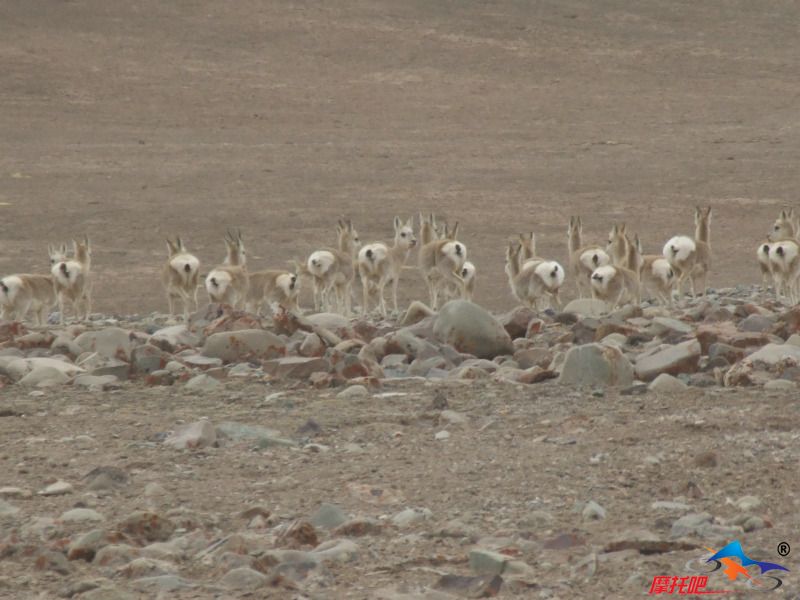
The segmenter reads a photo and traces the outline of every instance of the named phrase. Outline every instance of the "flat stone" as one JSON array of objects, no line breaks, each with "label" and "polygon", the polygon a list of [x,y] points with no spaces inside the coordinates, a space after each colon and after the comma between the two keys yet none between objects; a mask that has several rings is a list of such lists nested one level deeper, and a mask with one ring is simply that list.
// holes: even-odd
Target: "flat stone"
[{"label": "flat stone", "polygon": [[263,368],[265,373],[278,378],[307,379],[312,373],[319,372],[329,372],[331,368],[330,361],[324,357],[312,357],[289,356],[270,360],[263,362]]},{"label": "flat stone", "polygon": [[230,571],[220,580],[220,584],[229,589],[244,590],[255,590],[266,585],[267,577],[259,572],[249,568],[241,567]]},{"label": "flat stone", "polygon": [[656,378],[659,374],[664,373],[675,375],[683,373],[693,373],[697,371],[701,354],[701,345],[695,338],[675,345],[660,347],[649,353],[643,354],[636,358],[635,371],[637,378],[643,381],[650,381]]},{"label": "flat stone", "polygon": [[594,317],[598,317],[606,313],[608,309],[605,302],[601,300],[589,299],[574,299],[565,306],[562,312],[584,316]]},{"label": "flat stone", "polygon": [[340,392],[335,396],[340,399],[364,398],[370,396],[369,390],[365,386],[361,385],[350,385]]},{"label": "flat stone", "polygon": [[100,522],[105,520],[104,516],[93,509],[85,508],[74,508],[63,513],[60,517],[61,521],[67,523],[96,522]]},{"label": "flat stone", "polygon": [[342,524],[348,520],[347,516],[341,508],[335,505],[327,503],[323,503],[310,519],[310,521],[314,526],[327,529],[332,529]]},{"label": "flat stone", "polygon": [[260,360],[277,358],[284,355],[286,351],[286,346],[283,339],[269,331],[257,329],[245,329],[241,330],[216,333],[211,335],[207,338],[203,347],[202,354],[207,357],[220,359],[225,363],[243,362],[247,360]]},{"label": "flat stone", "polygon": [[43,496],[54,496],[72,493],[73,487],[70,483],[60,480],[49,485],[42,490],[38,492],[38,495]]},{"label": "flat stone", "polygon": [[648,386],[648,389],[657,393],[666,394],[673,394],[685,391],[688,387],[685,383],[673,376],[666,373],[662,373],[655,378]]},{"label": "flat stone", "polygon": [[201,373],[188,380],[185,385],[185,389],[200,393],[212,393],[219,392],[223,386],[218,380],[206,374]]},{"label": "flat stone", "polygon": [[202,448],[214,445],[217,441],[216,430],[214,426],[207,420],[202,420],[181,426],[167,436],[163,443],[178,449],[195,449]]}]

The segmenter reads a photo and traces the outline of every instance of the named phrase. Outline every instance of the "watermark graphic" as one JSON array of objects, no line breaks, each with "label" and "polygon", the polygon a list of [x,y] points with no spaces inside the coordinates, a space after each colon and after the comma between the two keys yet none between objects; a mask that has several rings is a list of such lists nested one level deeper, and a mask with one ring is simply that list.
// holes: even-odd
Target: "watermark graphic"
[{"label": "watermark graphic", "polygon": [[[706,595],[736,593],[731,589],[708,589],[709,575],[716,572],[726,576],[729,583],[744,580],[745,584],[752,589],[763,592],[775,590],[783,585],[782,572],[789,572],[789,568],[777,563],[754,560],[745,553],[740,542],[736,539],[718,551],[710,548],[705,549],[710,553],[702,558],[690,560],[686,565],[687,570],[701,575],[679,576],[655,576],[650,587],[649,594]],[[787,556],[790,551],[789,543],[781,542],[778,546],[778,553],[782,556]]]}]

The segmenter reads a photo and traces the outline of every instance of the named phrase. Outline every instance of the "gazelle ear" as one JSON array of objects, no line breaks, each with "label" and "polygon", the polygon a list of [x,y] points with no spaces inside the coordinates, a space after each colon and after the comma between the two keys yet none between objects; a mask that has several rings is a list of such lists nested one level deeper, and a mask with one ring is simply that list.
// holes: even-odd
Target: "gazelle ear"
[{"label": "gazelle ear", "polygon": [[405,226],[410,228],[413,229],[413,217],[411,217],[406,221]]},{"label": "gazelle ear", "polygon": [[624,234],[626,230],[626,224],[624,223],[622,223],[619,228],[619,232],[622,234]]},{"label": "gazelle ear", "polygon": [[168,239],[166,239],[166,242],[168,250],[168,254],[171,255],[174,253],[174,247],[172,242]]},{"label": "gazelle ear", "polygon": [[395,231],[397,231],[402,227],[402,223],[401,219],[397,216],[395,216],[393,222]]},{"label": "gazelle ear", "polygon": [[63,255],[66,255],[67,253],[67,245],[64,243],[62,243],[60,247],[60,250]]}]

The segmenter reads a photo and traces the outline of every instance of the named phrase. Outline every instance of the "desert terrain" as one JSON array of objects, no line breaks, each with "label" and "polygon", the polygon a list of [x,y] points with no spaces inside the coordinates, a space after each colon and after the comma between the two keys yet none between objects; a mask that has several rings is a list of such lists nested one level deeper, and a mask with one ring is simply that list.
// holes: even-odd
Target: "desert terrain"
[{"label": "desert terrain", "polygon": [[[797,165],[800,164],[800,6],[787,0],[639,3],[619,0],[337,2],[96,0],[0,3],[0,273],[43,272],[48,268],[47,245],[89,234],[92,240],[96,328],[118,325],[152,333],[167,305],[157,275],[166,256],[164,238],[180,234],[201,259],[204,273],[225,256],[222,238],[228,228],[242,229],[251,268],[282,267],[334,242],[334,225],[338,218],[352,219],[363,241],[392,239],[392,218],[425,212],[461,222],[461,238],[478,270],[476,301],[497,315],[516,306],[503,275],[505,242],[524,230],[538,234],[540,254],[567,264],[567,223],[571,215],[581,215],[587,241],[604,243],[613,222],[642,235],[645,251],[655,253],[674,234],[692,234],[694,206],[712,206],[710,288],[761,283],[754,252],[780,210],[797,205]],[[441,583],[446,574],[475,577],[468,556],[474,548],[491,547],[529,566],[518,578],[506,577],[498,598],[631,598],[646,595],[654,575],[684,575],[704,543],[712,543],[741,527],[745,552],[791,570],[775,597],[791,598],[800,593],[793,555],[778,556],[780,542],[798,548],[796,390],[691,385],[681,394],[564,385],[551,381],[529,385],[482,378],[480,381],[386,379],[360,397],[339,397],[340,389],[249,375],[227,376],[219,392],[147,385],[141,379],[85,390],[73,385],[28,389],[19,385],[0,386],[0,598],[314,598],[437,599],[496,593],[490,584]],[[98,525],[91,520],[64,524],[66,510],[90,508],[115,525],[139,510],[169,517],[190,546],[152,549],[146,559],[179,565],[180,581],[139,579],[171,572],[163,563],[139,563],[139,571],[57,557],[66,544]],[[235,534],[263,534],[276,547],[310,550],[310,540],[284,537],[291,523],[313,523],[318,541],[352,538],[358,548],[302,577],[260,563],[271,584],[253,589],[221,580],[232,566],[217,545]],[[239,423],[279,431],[293,445],[230,438],[191,452],[162,445],[167,432],[206,417],[212,424]],[[674,523],[684,515],[709,515],[719,539],[700,539],[683,548]],[[339,536],[316,516],[329,503],[357,525]],[[401,304],[427,296],[418,272],[404,271]],[[782,313],[768,293],[740,291],[736,301]],[[40,495],[53,482],[70,482],[64,495]],[[398,516],[406,507],[418,509],[408,523]],[[754,593],[736,581],[734,598]],[[234,548],[261,561],[261,549]],[[92,485],[98,466],[107,470],[100,484]]]}]

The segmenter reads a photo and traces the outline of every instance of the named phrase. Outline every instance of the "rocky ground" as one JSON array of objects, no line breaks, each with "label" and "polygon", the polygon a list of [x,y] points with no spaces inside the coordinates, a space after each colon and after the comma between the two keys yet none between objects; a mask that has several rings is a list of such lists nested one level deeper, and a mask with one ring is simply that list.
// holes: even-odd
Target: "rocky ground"
[{"label": "rocky ground", "polygon": [[[739,539],[749,556],[793,567],[793,556],[778,556],[778,543],[792,543],[800,521],[793,493],[797,460],[800,310],[782,308],[752,287],[721,290],[672,310],[644,305],[601,316],[593,301],[576,301],[558,313],[518,309],[495,318],[478,306],[456,301],[432,317],[417,305],[397,322],[319,315],[265,319],[212,304],[178,325],[159,315],[126,318],[98,316],[89,324],[29,331],[17,323],[1,323],[0,472],[0,597],[107,599],[146,598],[363,598],[391,600],[467,598],[625,598],[646,595],[654,575],[687,576],[686,563],[705,554],[704,548]],[[754,593],[743,584],[712,575],[708,589],[732,589],[742,598]],[[789,598],[800,589],[791,571],[779,591]]]}]

